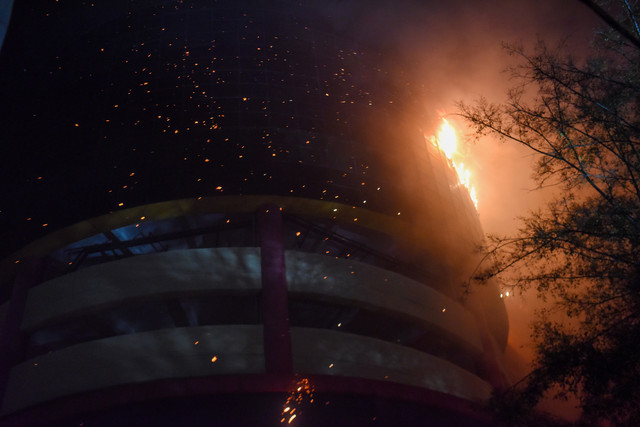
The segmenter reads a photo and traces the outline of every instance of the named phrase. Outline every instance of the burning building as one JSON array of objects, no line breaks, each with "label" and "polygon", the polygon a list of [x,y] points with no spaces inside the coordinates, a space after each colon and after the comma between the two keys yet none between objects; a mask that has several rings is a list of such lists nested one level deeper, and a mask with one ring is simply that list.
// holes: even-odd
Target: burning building
[{"label": "burning building", "polygon": [[213,1],[51,2],[16,2],[0,60],[0,88],[7,110],[2,116],[4,134],[2,179],[12,183],[1,196],[0,355],[1,420],[7,425],[178,425],[211,423],[216,425],[325,424],[339,420],[341,425],[491,423],[480,408],[495,387],[505,386],[499,358],[509,330],[499,291],[488,286],[465,297],[461,286],[476,262],[475,246],[482,237],[473,203],[447,156],[424,139],[424,122],[413,87],[385,68],[384,57],[363,40],[354,40],[323,11],[291,1]]}]

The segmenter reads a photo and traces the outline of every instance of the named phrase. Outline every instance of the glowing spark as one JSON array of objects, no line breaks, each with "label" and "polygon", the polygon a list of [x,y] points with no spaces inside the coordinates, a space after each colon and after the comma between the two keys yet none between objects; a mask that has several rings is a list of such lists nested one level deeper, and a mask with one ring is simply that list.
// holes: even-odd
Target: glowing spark
[{"label": "glowing spark", "polygon": [[283,423],[287,420],[286,415],[290,416],[287,422],[291,423],[301,412],[302,405],[314,403],[313,395],[314,389],[307,378],[303,378],[297,382],[295,390],[290,393],[284,405],[282,413],[281,423]]},{"label": "glowing spark", "polygon": [[216,362],[218,358],[216,357],[218,356],[213,356],[211,360],[212,363]]}]

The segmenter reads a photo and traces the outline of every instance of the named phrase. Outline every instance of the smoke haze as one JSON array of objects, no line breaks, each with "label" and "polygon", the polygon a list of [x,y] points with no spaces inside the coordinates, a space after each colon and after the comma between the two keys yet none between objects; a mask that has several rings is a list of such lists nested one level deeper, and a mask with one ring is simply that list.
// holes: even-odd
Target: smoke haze
[{"label": "smoke haze", "polygon": [[[440,116],[455,114],[457,101],[470,103],[482,96],[499,103],[512,83],[505,69],[515,62],[504,49],[503,44],[518,44],[531,49],[540,39],[552,46],[564,44],[571,53],[582,52],[588,48],[598,18],[578,1],[534,0],[517,1],[497,0],[470,1],[454,0],[445,2],[416,0],[353,2],[334,0],[317,7],[336,32],[346,34],[362,45],[372,47],[381,52],[391,76],[401,85],[409,83],[421,92],[421,105],[425,131],[433,135],[440,123]],[[467,138],[465,166],[472,171],[472,179],[478,192],[480,220],[486,232],[501,234],[515,231],[516,218],[539,206],[541,197],[535,191],[535,183],[530,179],[533,159],[525,150],[486,139],[476,145]],[[450,115],[448,120],[455,124],[460,138],[467,134],[463,123]]]},{"label": "smoke haze", "polygon": [[[468,131],[464,123],[454,117],[457,102],[472,103],[482,96],[493,102],[504,100],[506,91],[513,83],[505,69],[515,63],[503,48],[503,44],[515,44],[531,49],[540,39],[552,47],[562,45],[565,52],[580,55],[588,50],[595,26],[601,25],[598,18],[578,1],[536,0],[519,1],[489,0],[473,2],[461,0],[447,1],[405,1],[396,2],[371,2],[367,8],[340,1],[326,2],[323,11],[339,31],[355,31],[355,37],[362,43],[380,43],[376,48],[384,52],[394,76],[411,82],[422,89],[426,133],[435,134],[441,115],[447,115],[447,119],[457,127],[460,140]],[[508,234],[517,231],[517,218],[541,207],[553,190],[537,190],[531,176],[535,159],[522,147],[498,142],[487,138],[473,144],[468,136],[465,145],[465,166],[470,169],[479,200],[478,211],[484,231],[490,234]],[[533,291],[525,295],[511,295],[505,299],[510,321],[509,348],[507,352],[513,381],[528,373],[528,362],[534,356],[530,338],[530,325],[536,308],[541,306]],[[574,419],[578,414],[571,404],[546,403],[543,408]],[[414,64],[413,69],[404,69],[396,64]],[[378,37],[382,31],[386,37]]]}]

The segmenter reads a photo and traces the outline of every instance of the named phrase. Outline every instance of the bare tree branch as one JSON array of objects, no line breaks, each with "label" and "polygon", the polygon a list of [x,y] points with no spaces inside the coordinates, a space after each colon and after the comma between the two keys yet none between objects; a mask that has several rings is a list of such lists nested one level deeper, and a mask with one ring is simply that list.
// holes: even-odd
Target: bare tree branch
[{"label": "bare tree branch", "polygon": [[[640,48],[640,40],[632,33],[625,28],[615,19],[608,13],[597,4],[591,0],[578,0],[583,3],[601,18],[605,23],[618,32],[638,48]],[[630,7],[627,1],[625,0],[626,5],[629,6],[629,11],[635,23],[635,18],[631,12]],[[637,22],[636,27],[637,29]]]}]

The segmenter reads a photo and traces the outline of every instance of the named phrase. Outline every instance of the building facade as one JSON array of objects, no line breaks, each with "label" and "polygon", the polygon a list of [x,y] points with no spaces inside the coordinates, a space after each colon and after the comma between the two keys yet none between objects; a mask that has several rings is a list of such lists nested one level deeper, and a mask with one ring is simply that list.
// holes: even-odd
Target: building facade
[{"label": "building facade", "polygon": [[1,89],[12,109],[2,116],[13,150],[5,149],[3,178],[14,183],[0,207],[3,240],[0,284],[2,420],[9,425],[177,425],[193,423],[220,425],[275,425],[280,423],[362,425],[491,424],[481,409],[494,388],[505,386],[500,359],[509,327],[498,291],[488,286],[465,297],[462,284],[477,262],[475,247],[482,235],[471,200],[444,156],[425,140],[418,94],[367,40],[358,39],[340,24],[336,10],[286,1],[183,1],[113,2],[17,2],[0,60]]}]

